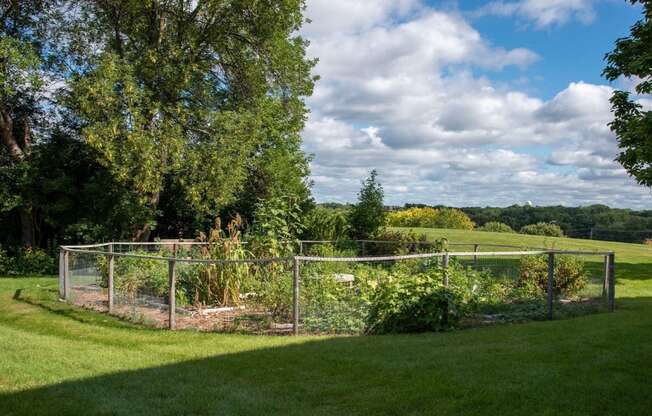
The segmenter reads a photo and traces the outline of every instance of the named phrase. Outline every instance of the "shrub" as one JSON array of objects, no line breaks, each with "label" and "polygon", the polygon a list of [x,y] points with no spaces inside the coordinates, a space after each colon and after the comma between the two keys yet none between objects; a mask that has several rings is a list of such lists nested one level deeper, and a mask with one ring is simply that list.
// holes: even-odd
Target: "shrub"
[{"label": "shrub", "polygon": [[426,244],[421,244],[427,242],[427,236],[424,234],[420,234],[410,231],[406,232],[398,231],[383,230],[383,231],[373,236],[373,240],[384,241],[381,243],[365,243],[365,248],[364,255],[384,255],[415,252],[433,247]]},{"label": "shrub", "polygon": [[7,259],[5,265],[8,274],[13,275],[53,275],[58,273],[58,267],[56,259],[44,250],[36,248],[25,248],[19,250],[15,256]]},{"label": "shrub", "polygon": [[493,221],[486,223],[482,226],[477,229],[480,231],[492,232],[505,233],[516,233],[509,225],[499,222]]},{"label": "shrub", "polygon": [[6,251],[3,250],[1,246],[0,247],[0,276],[4,276],[8,273],[9,259],[7,256]]},{"label": "shrub", "polygon": [[388,213],[387,225],[399,227],[418,227],[437,228],[460,229],[473,230],[474,224],[468,216],[463,212],[457,209],[449,208],[444,208],[438,209],[426,207],[424,208],[414,208]]},{"label": "shrub", "polygon": [[[562,256],[555,256],[555,262],[553,286],[553,291],[555,295],[575,296],[588,285],[588,280],[583,261],[575,256]],[[518,283],[520,287],[531,288],[536,291],[540,295],[547,292],[548,278],[548,257],[544,255],[542,256],[523,256],[520,261],[519,274]]]},{"label": "shrub", "polygon": [[563,237],[564,235],[563,231],[559,225],[551,223],[540,222],[538,223],[524,226],[520,229],[520,233],[524,234],[556,237]]},{"label": "shrub", "polygon": [[395,275],[381,281],[371,297],[371,303],[369,313],[367,317],[367,332],[375,334],[410,332],[440,331],[448,328],[456,323],[461,315],[458,313],[459,297],[455,290],[443,287],[441,270],[433,270],[411,276],[403,275]]}]

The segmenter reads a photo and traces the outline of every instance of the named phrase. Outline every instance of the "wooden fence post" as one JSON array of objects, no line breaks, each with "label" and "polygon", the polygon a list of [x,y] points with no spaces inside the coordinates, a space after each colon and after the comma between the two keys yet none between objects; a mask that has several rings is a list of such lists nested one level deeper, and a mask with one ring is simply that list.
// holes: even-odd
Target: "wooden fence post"
[{"label": "wooden fence post", "polygon": [[615,254],[611,252],[608,256],[609,258],[608,263],[609,261],[608,268],[608,307],[610,312],[613,312],[615,308]]},{"label": "wooden fence post", "polygon": [[552,252],[548,254],[548,272],[547,295],[547,318],[552,321],[553,318],[553,301],[554,279],[555,257],[556,255]]},{"label": "wooden fence post", "polygon": [[299,316],[300,312],[299,308],[299,304],[300,272],[300,268],[299,261],[295,255],[293,258],[293,332],[294,336],[299,335]]},{"label": "wooden fence post", "polygon": [[443,283],[444,287],[448,287],[449,283],[448,266],[449,268],[449,254],[445,253],[443,257],[443,261],[442,265],[443,271]]},{"label": "wooden fence post", "polygon": [[113,243],[108,244],[108,279],[107,283],[108,295],[108,314],[112,313],[114,308],[114,257],[113,252],[114,250]]},{"label": "wooden fence post", "polygon": [[[476,255],[474,255],[473,259],[474,269],[477,269],[478,263],[478,256]],[[479,250],[479,244],[474,244],[474,253],[477,253]]]},{"label": "wooden fence post", "polygon": [[66,301],[70,301],[70,283],[69,260],[69,252],[64,249],[63,264],[64,286],[64,298]]},{"label": "wooden fence post", "polygon": [[176,291],[175,287],[176,283],[176,278],[175,274],[176,270],[176,260],[169,260],[169,295],[168,293],[169,301],[169,330],[175,330],[176,326]]},{"label": "wooden fence post", "polygon": [[604,258],[604,276],[602,284],[602,294],[603,298],[607,298],[607,291],[609,279],[609,255],[605,255]]},{"label": "wooden fence post", "polygon": [[64,249],[60,247],[59,260],[59,294],[61,299],[65,299],[65,286],[64,263]]}]

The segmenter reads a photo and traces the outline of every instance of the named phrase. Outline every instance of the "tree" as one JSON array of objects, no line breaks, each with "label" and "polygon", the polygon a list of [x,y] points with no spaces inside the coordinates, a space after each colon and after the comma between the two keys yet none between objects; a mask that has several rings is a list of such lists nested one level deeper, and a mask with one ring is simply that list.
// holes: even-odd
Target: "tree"
[{"label": "tree", "polygon": [[29,43],[0,32],[0,137],[4,146],[4,152],[0,151],[0,175],[2,179],[0,186],[0,193],[3,201],[0,210],[5,211],[17,209],[20,215],[22,242],[23,246],[33,246],[35,242],[34,222],[31,202],[24,197],[22,184],[29,168],[28,162],[32,146],[32,128],[37,105],[38,95],[43,84],[39,73],[40,61],[39,56]]},{"label": "tree", "polygon": [[[612,96],[611,101],[614,120],[609,124],[612,131],[616,134],[621,151],[616,159],[638,183],[647,186],[652,186],[652,112],[644,111],[642,107],[630,93],[626,91],[616,90]],[[652,2],[644,0],[630,0],[631,4],[642,3],[644,11],[643,19],[635,23],[630,30],[630,37],[616,39],[614,50],[606,55],[607,66],[602,73],[610,82],[622,77],[641,80],[634,86],[637,94],[652,94]]]},{"label": "tree", "polygon": [[298,143],[307,112],[302,98],[312,93],[313,81],[309,72],[315,63],[305,57],[306,42],[296,34],[302,23],[303,0],[270,0],[257,2],[216,0],[194,2],[161,0],[114,0],[110,1],[80,1],[78,30],[87,35],[86,41],[77,35],[71,51],[82,64],[70,91],[68,102],[71,112],[77,117],[83,139],[98,153],[100,163],[108,169],[119,182],[132,191],[143,219],[134,232],[134,239],[146,240],[155,226],[161,196],[167,183],[175,184],[182,191],[179,195],[199,215],[215,214],[222,208],[234,202],[250,173],[253,159],[267,143]]},{"label": "tree", "polygon": [[352,208],[349,215],[349,219],[352,237],[358,239],[364,239],[373,236],[385,222],[385,216],[383,200],[384,196],[384,192],[381,184],[377,180],[377,170],[372,170],[368,178],[362,182],[362,187],[358,194],[358,202]]}]

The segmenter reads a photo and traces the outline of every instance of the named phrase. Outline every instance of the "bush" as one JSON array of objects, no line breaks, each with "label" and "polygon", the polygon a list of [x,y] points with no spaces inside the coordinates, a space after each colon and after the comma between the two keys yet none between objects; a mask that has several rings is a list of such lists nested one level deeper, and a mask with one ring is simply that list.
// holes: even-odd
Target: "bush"
[{"label": "bush", "polygon": [[[556,296],[562,294],[568,297],[575,296],[588,285],[588,280],[583,261],[575,256],[563,256],[555,256],[554,280],[553,283],[553,291]],[[548,278],[548,257],[545,255],[541,256],[523,256],[520,261],[519,276],[518,283],[520,287],[529,288],[535,291],[540,295],[547,292]]]},{"label": "bush", "polygon": [[[56,259],[44,250],[36,248],[25,248],[19,250],[14,257],[8,258],[5,262],[6,273],[10,275],[54,275],[58,273],[58,265]],[[0,258],[4,255],[0,254]]]},{"label": "bush", "polygon": [[509,225],[499,222],[493,221],[486,223],[482,226],[477,229],[480,231],[492,232],[505,233],[516,233]]},{"label": "bush", "polygon": [[521,228],[520,231],[521,234],[537,235],[542,236],[561,237],[565,236],[564,235],[563,231],[559,225],[550,223],[540,222],[539,223],[527,225]]},{"label": "bush", "polygon": [[442,285],[442,270],[433,270],[428,272],[410,276],[391,276],[380,283],[371,298],[371,305],[367,321],[367,332],[375,334],[410,332],[440,331],[448,328],[459,320],[459,316],[456,306],[459,302],[456,292]]},{"label": "bush", "polygon": [[388,213],[387,225],[399,227],[418,227],[437,228],[460,229],[473,230],[474,224],[468,216],[463,212],[459,210],[451,208],[444,208],[438,209],[426,207],[424,208],[414,208]]},{"label": "bush", "polygon": [[1,246],[0,247],[0,276],[4,276],[4,275],[8,274],[9,259],[7,256],[6,251],[3,250]]},{"label": "bush", "polygon": [[373,236],[373,240],[385,241],[381,243],[365,243],[365,250],[363,255],[385,255],[415,252],[433,247],[424,243],[428,240],[426,234],[418,234],[411,231],[406,232],[398,231],[383,230],[383,231]]}]

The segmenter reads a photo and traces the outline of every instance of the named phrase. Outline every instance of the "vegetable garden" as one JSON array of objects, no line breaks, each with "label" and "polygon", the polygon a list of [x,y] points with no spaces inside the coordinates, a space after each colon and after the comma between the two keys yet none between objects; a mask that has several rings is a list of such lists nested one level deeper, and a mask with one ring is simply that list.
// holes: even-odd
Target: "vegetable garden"
[{"label": "vegetable garden", "polygon": [[367,334],[436,331],[507,322],[553,318],[613,309],[614,293],[614,255],[610,252],[584,252],[485,244],[454,244],[444,240],[434,241],[351,240],[319,241],[280,240],[260,237],[243,241],[236,221],[223,232],[219,228],[195,241],[166,241],[150,243],[108,243],[85,246],[63,246],[60,258],[60,291],[63,298],[76,304],[156,327],[214,331],[278,334]]}]

